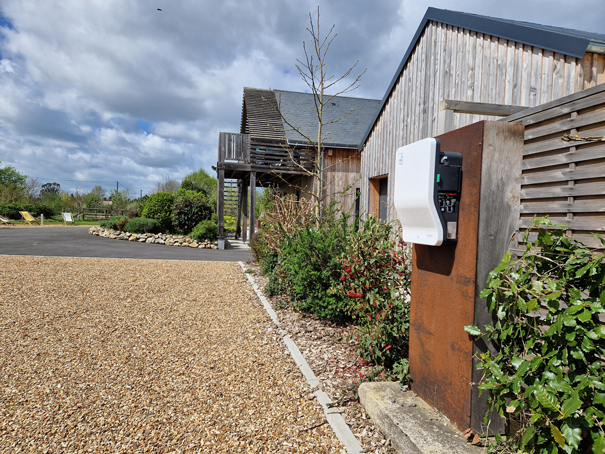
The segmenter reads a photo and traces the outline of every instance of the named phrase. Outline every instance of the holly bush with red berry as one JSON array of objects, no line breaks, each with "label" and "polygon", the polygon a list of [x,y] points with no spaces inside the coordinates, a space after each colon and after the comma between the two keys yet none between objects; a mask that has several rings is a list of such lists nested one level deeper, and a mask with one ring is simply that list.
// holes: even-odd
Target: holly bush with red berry
[{"label": "holly bush with red berry", "polygon": [[360,325],[359,356],[390,369],[408,355],[409,308],[411,264],[409,250],[401,239],[399,224],[383,222],[371,216],[362,225],[358,231],[352,234],[348,242],[345,254],[340,259],[342,270],[338,283],[333,286],[332,292],[339,293],[349,299],[345,311]]}]

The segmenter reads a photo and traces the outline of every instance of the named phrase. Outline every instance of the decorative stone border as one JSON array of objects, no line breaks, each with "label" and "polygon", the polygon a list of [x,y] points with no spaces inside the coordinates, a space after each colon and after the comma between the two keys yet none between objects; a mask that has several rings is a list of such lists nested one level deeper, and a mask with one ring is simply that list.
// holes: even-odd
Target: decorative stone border
[{"label": "decorative stone border", "polygon": [[136,234],[108,229],[104,229],[98,226],[91,226],[88,232],[91,235],[98,236],[106,238],[140,242],[154,244],[161,244],[171,246],[205,249],[218,249],[218,241],[199,241],[191,239],[187,236],[179,235],[153,234],[149,233],[145,234]]}]

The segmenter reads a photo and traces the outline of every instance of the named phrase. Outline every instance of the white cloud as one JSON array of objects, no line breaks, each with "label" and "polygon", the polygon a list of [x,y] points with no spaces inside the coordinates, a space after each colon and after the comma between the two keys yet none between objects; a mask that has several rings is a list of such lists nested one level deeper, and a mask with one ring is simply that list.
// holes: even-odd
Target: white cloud
[{"label": "white cloud", "polygon": [[[316,2],[295,0],[258,0],[253,2],[194,0],[167,1],[73,0],[30,2],[3,0],[0,10],[0,160],[29,175],[65,182],[66,187],[75,187],[73,180],[79,180],[84,190],[102,182],[111,188],[115,180],[136,190],[148,191],[164,174],[179,178],[201,166],[208,170],[215,161],[219,131],[239,131],[243,86],[296,90],[306,89],[295,68],[296,59],[303,57],[301,42],[307,39],[308,13],[316,11]],[[323,31],[335,22],[338,35],[330,51],[329,71],[340,75],[360,58],[359,70],[369,67],[357,96],[381,98],[429,4],[425,1],[393,0],[327,0],[321,2]],[[561,26],[598,31],[605,18],[602,0],[587,0],[582,6],[592,14],[579,13],[576,5],[563,0],[537,1],[508,1],[462,0],[453,6],[449,0],[433,0],[431,6]]]}]

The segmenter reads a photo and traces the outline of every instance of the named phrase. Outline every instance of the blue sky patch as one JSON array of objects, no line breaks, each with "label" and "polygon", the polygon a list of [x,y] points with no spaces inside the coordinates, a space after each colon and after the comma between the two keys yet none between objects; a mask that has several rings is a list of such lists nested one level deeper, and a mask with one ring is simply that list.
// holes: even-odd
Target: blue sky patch
[{"label": "blue sky patch", "polygon": [[149,127],[150,129],[151,124],[152,123],[141,120],[137,120],[136,122],[139,128],[143,131],[149,134],[150,132]]},{"label": "blue sky patch", "polygon": [[16,31],[11,21],[0,11],[0,27],[9,29],[10,30]]}]

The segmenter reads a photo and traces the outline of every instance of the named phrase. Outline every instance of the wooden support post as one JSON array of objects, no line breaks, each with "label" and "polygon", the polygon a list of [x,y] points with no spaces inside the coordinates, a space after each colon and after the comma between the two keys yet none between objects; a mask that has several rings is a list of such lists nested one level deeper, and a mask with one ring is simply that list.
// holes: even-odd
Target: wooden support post
[{"label": "wooden support post", "polygon": [[219,138],[217,172],[218,179],[217,184],[217,206],[218,228],[218,249],[225,249],[224,222],[224,164],[226,156],[226,149],[224,133],[220,133]]},{"label": "wooden support post", "polygon": [[217,206],[218,228],[218,249],[225,249],[224,221],[224,170],[220,169],[218,171],[218,181]]},{"label": "wooden support post", "polygon": [[247,236],[248,228],[248,181],[243,180],[242,185],[242,221],[243,219],[242,226],[242,241],[247,243],[248,239],[248,234]]},{"label": "wooden support post", "polygon": [[243,184],[243,180],[239,180],[238,183],[238,194],[237,213],[236,230],[235,237],[236,239],[241,238],[241,215],[243,202],[242,197]]},{"label": "wooden support post", "polygon": [[250,237],[251,239],[255,232],[255,214],[256,192],[256,172],[251,172],[250,175],[250,217],[249,215],[250,221]]}]

